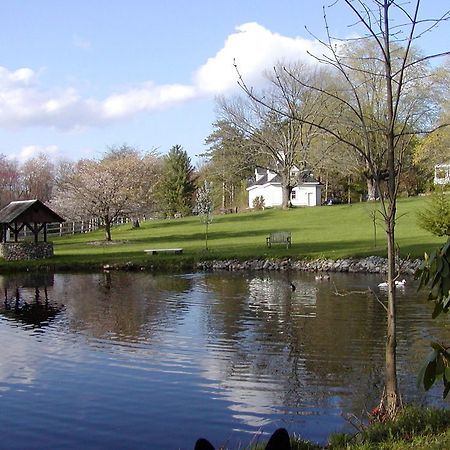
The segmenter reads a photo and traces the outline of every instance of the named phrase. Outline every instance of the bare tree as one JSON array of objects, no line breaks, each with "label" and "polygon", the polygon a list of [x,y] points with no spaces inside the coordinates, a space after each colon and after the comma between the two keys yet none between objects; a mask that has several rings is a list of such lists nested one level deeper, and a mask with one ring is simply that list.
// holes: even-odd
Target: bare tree
[{"label": "bare tree", "polygon": [[22,164],[21,169],[22,197],[29,199],[38,199],[44,202],[49,201],[52,196],[52,193],[54,185],[55,167],[53,163],[46,154],[41,153],[35,157],[28,160]]},{"label": "bare tree", "polygon": [[[426,64],[429,60],[438,56],[449,55],[448,51],[437,54],[423,56],[413,49],[415,42],[422,36],[450,18],[450,11],[445,11],[436,18],[421,18],[419,12],[421,1],[417,0],[407,3],[391,0],[338,0],[331,6],[335,8],[346,6],[354,16],[361,35],[353,40],[341,41],[332,36],[324,13],[327,35],[327,39],[321,41],[325,48],[324,56],[316,56],[317,61],[331,68],[338,82],[328,86],[318,86],[290,71],[285,70],[301,87],[321,94],[330,100],[332,107],[326,111],[335,120],[318,123],[316,120],[298,116],[291,111],[287,117],[321,129],[342,144],[352,149],[354,153],[363,159],[379,193],[387,243],[388,265],[388,299],[385,308],[387,316],[387,331],[385,361],[385,386],[383,404],[389,417],[394,417],[400,404],[400,397],[397,376],[397,345],[395,281],[397,277],[396,264],[395,228],[397,208],[397,197],[405,152],[414,134],[431,132],[433,109],[418,108],[418,102],[424,99],[421,93],[431,92]],[[273,111],[274,105],[263,98],[257,96],[240,76],[240,85],[251,99]],[[371,50],[360,54],[350,51],[354,45],[357,50],[362,44]],[[283,76],[276,70],[276,76],[281,80]],[[279,108],[275,112],[287,115]]]},{"label": "bare tree", "polygon": [[444,65],[437,68],[434,73],[434,89],[439,97],[439,104],[440,108],[439,115],[439,124],[443,126],[432,133],[424,137],[416,148],[414,156],[414,162],[422,164],[431,171],[433,170],[435,165],[442,164],[450,162],[450,127],[444,125],[450,124],[450,56],[446,61]]},{"label": "bare tree", "polygon": [[[222,115],[222,119],[228,122],[253,144],[252,148],[256,151],[258,165],[275,173],[279,176],[282,190],[282,208],[288,208],[292,190],[301,180],[302,175],[309,173],[313,164],[312,156],[315,143],[321,133],[315,123],[322,123],[323,94],[308,89],[295,82],[291,76],[283,76],[279,65],[275,77],[272,73],[268,75],[269,87],[257,94],[252,90],[247,98],[239,97],[232,100],[226,100],[222,98],[219,102],[219,108]],[[297,75],[306,74],[310,80],[316,79],[318,75],[307,66],[297,64],[289,68],[290,72]],[[264,98],[264,102],[260,102],[260,98]]]},{"label": "bare tree", "polygon": [[18,200],[21,196],[20,173],[19,165],[17,161],[8,159],[4,154],[0,154],[0,207],[2,207],[14,200]]}]

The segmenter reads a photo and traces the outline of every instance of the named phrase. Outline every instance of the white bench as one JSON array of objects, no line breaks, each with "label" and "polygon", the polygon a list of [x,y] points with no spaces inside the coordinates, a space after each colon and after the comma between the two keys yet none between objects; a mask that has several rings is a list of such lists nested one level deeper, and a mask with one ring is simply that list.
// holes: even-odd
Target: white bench
[{"label": "white bench", "polygon": [[148,249],[144,250],[145,253],[153,255],[161,253],[169,253],[180,254],[183,252],[183,248],[167,248],[163,249]]}]

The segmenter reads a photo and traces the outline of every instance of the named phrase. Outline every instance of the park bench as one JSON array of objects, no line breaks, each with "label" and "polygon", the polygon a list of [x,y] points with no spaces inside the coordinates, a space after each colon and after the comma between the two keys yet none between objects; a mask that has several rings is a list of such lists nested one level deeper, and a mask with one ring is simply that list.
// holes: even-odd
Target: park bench
[{"label": "park bench", "polygon": [[272,244],[285,244],[287,249],[291,247],[291,232],[283,231],[278,231],[270,233],[268,237],[267,235],[266,241],[267,247],[269,247],[270,248]]},{"label": "park bench", "polygon": [[143,251],[148,254],[155,255],[161,253],[167,253],[180,254],[184,251],[183,250],[182,248],[167,248],[163,249],[147,249]]}]

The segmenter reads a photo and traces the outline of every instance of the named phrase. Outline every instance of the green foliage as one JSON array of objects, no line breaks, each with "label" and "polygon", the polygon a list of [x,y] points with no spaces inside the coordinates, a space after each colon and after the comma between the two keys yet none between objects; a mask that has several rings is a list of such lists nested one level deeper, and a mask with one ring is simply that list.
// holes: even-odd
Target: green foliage
[{"label": "green foliage", "polygon": [[[307,441],[297,437],[296,435],[291,438],[291,450],[319,450],[323,448],[317,444]],[[258,450],[265,450],[266,445],[265,441],[257,444],[246,447],[239,447],[239,449]]]},{"label": "green foliage", "polygon": [[213,125],[213,132],[206,138],[205,143],[210,146],[207,151],[200,156],[205,157],[207,161],[204,167],[208,174],[208,179],[212,180],[216,186],[221,186],[221,190],[217,189],[215,193],[220,199],[217,203],[221,203],[222,208],[245,205],[247,201],[242,201],[238,193],[244,191],[246,195],[246,181],[252,174],[257,163],[255,157],[254,146],[238,127],[233,126],[233,124],[225,120],[218,120]]},{"label": "green foliage", "polygon": [[[328,446],[324,447],[294,437],[291,441],[292,450],[314,450],[325,448],[332,450],[380,450],[437,449],[449,448],[445,443],[450,443],[450,411],[444,409],[424,408],[413,406],[408,406],[400,410],[395,420],[384,423],[377,423],[371,424],[366,428],[356,435],[345,433],[335,433],[329,436]],[[255,450],[263,449],[264,445],[255,447]]]},{"label": "green foliage", "polygon": [[322,448],[321,446],[305,440],[297,438],[295,438],[291,440],[291,449],[294,450],[318,450]]},{"label": "green foliage", "polygon": [[263,196],[258,196],[256,197],[255,197],[252,203],[253,208],[256,210],[261,210],[265,208],[265,200]]},{"label": "green foliage", "polygon": [[408,406],[403,409],[395,420],[384,423],[374,423],[364,430],[360,437],[361,442],[372,444],[390,440],[397,440],[402,439],[409,440],[413,436],[432,434],[436,434],[445,431],[450,425],[450,411],[430,408],[421,408],[414,406]]},{"label": "green foliage", "polygon": [[171,148],[169,152],[165,157],[164,161],[163,176],[159,191],[162,205],[164,210],[169,217],[173,217],[176,213],[185,216],[191,214],[193,203],[193,197],[195,189],[194,169],[191,164],[191,160],[181,146],[176,145]]},{"label": "green foliage", "polygon": [[[434,309],[431,317],[435,318],[442,313],[448,313],[450,306],[450,237],[446,244],[439,248],[431,256],[425,255],[425,259],[422,265],[416,273],[416,277],[420,279],[419,289],[426,289],[429,291],[428,300],[434,303]],[[437,380],[442,379],[444,386],[443,397],[445,398],[450,390],[450,354],[447,347],[440,343],[433,342],[431,345],[432,349],[419,373],[418,380],[418,384],[423,386],[425,390],[429,390]]]},{"label": "green foliage", "polygon": [[354,440],[354,436],[348,433],[334,433],[330,435],[329,440],[329,447],[332,448],[345,448]]},{"label": "green foliage", "polygon": [[450,236],[450,200],[443,190],[439,190],[432,195],[430,203],[428,207],[418,213],[418,222],[419,226],[437,236]]}]

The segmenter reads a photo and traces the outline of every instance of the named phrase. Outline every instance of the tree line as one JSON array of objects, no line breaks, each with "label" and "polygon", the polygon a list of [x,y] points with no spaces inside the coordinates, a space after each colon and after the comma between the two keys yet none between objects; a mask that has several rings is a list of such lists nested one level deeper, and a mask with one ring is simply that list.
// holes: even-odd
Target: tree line
[{"label": "tree line", "polygon": [[196,173],[187,152],[179,145],[174,145],[166,155],[161,155],[154,151],[141,151],[128,145],[109,147],[99,159],[82,159],[78,161],[63,161],[53,162],[47,155],[41,154],[21,164],[16,160],[9,159],[0,154],[0,202],[2,207],[15,200],[38,199],[47,203],[64,217],[71,220],[99,219],[105,228],[105,238],[111,241],[111,225],[117,217],[126,216],[135,219],[135,225],[138,225],[137,219],[143,215],[152,216],[159,214],[167,217],[192,214],[194,194],[196,187]]},{"label": "tree line", "polygon": [[[362,41],[343,43],[331,67],[301,63],[279,64],[266,73],[266,87],[258,90],[246,85],[246,81],[241,78],[242,94],[231,97],[222,97],[217,100],[217,119],[213,125],[213,131],[205,141],[210,147],[204,155],[209,178],[221,187],[221,205],[226,207],[236,202],[236,194],[253,174],[256,165],[279,175],[283,192],[282,207],[288,208],[292,189],[311,173],[323,183],[324,199],[336,197],[343,201],[376,200],[380,195],[380,186],[386,177],[388,163],[385,136],[387,112],[386,93],[383,89],[383,64],[377,53],[376,43]],[[401,168],[398,186],[399,193],[406,195],[417,195],[433,188],[434,165],[450,161],[450,130],[446,127],[440,127],[449,121],[450,59],[436,68],[424,60],[405,72],[402,82],[404,89],[398,111],[404,124],[396,124],[396,163]],[[393,72],[401,70],[403,46],[394,45],[392,51]],[[420,51],[413,49],[413,57],[421,59]],[[293,176],[294,166],[301,170]]]}]

